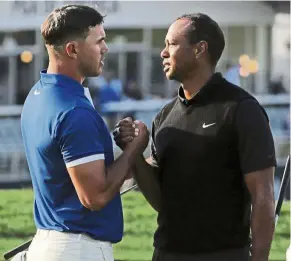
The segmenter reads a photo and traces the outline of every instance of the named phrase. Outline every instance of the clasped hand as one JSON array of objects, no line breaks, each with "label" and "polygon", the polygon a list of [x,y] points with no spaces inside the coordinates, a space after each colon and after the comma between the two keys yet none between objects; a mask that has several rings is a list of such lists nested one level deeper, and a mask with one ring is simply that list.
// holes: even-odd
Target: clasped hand
[{"label": "clasped hand", "polygon": [[138,153],[143,153],[147,146],[149,141],[149,132],[146,125],[143,122],[139,121],[134,121],[130,118],[129,117],[121,120],[117,123],[113,132],[114,139],[117,146],[124,150],[129,147],[129,148],[133,149]]}]

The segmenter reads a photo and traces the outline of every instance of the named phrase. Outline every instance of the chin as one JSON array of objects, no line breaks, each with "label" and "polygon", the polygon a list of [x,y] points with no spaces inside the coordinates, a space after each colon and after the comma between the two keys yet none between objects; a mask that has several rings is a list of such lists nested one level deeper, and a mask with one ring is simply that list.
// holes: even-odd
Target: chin
[{"label": "chin", "polygon": [[99,75],[102,74],[103,70],[103,67],[101,66],[99,67],[98,68],[96,73]]},{"label": "chin", "polygon": [[103,71],[102,69],[97,72],[97,76],[98,76],[102,75]]},{"label": "chin", "polygon": [[102,73],[102,69],[100,68],[99,67],[96,71],[92,71],[91,76],[92,77],[97,77],[101,75]]},{"label": "chin", "polygon": [[171,75],[173,74],[169,71],[165,73],[165,77],[169,80],[171,80],[173,75]]}]

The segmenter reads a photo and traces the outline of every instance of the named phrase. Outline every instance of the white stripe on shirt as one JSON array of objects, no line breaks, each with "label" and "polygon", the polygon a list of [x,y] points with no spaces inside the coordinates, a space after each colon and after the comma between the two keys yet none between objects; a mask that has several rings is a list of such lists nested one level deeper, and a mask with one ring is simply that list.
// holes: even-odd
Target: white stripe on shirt
[{"label": "white stripe on shirt", "polygon": [[86,163],[87,163],[97,160],[104,160],[105,158],[104,154],[97,154],[89,156],[88,156],[75,160],[72,161],[67,163],[66,164],[67,167],[72,167]]}]

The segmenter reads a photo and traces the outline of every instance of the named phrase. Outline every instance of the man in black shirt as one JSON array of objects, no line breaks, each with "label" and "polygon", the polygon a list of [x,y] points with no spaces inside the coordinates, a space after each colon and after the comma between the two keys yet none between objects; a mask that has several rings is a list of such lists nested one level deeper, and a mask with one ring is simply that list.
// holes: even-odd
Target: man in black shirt
[{"label": "man in black shirt", "polygon": [[[166,76],[181,83],[177,97],[160,111],[153,121],[151,137],[151,157],[146,160],[141,154],[135,165],[134,176],[146,199],[158,213],[158,228],[154,237],[155,251],[153,257],[153,261],[249,261],[250,244],[252,244],[252,261],[268,261],[269,252],[274,230],[274,205],[273,180],[276,163],[273,140],[266,113],[254,97],[242,89],[226,81],[220,73],[215,73],[215,68],[224,48],[225,43],[223,34],[217,23],[206,15],[198,13],[180,16],[170,27],[165,39],[165,48],[161,53]],[[116,143],[123,149],[137,134],[134,128],[146,128],[142,122],[133,122],[129,119],[124,119],[117,124],[114,134]],[[250,243],[250,229],[253,237]]]}]

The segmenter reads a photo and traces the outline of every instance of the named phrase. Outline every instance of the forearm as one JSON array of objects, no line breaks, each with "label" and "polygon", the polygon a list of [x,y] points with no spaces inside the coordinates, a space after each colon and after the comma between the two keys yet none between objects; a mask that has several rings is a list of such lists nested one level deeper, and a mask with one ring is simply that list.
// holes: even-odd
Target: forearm
[{"label": "forearm", "polygon": [[273,236],[275,224],[274,215],[274,202],[265,202],[267,203],[255,204],[253,205],[251,221],[252,239],[252,261],[268,261],[269,253]]},{"label": "forearm", "polygon": [[111,200],[120,190],[120,188],[123,184],[132,168],[136,158],[133,151],[124,151],[119,158],[115,161],[107,168],[106,173],[105,184],[104,188],[103,193],[102,192],[105,201],[107,202]]},{"label": "forearm", "polygon": [[136,162],[133,169],[133,174],[139,188],[145,197],[146,199],[155,210],[158,211],[160,210],[160,204],[161,196],[160,185],[158,179],[158,168],[154,167],[147,163],[143,156],[144,155],[141,155],[137,157]]}]

